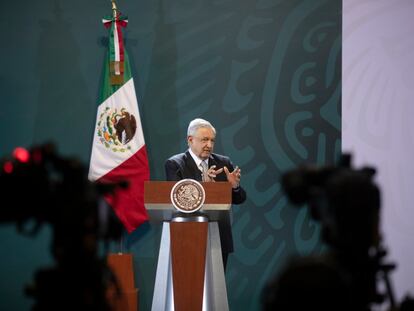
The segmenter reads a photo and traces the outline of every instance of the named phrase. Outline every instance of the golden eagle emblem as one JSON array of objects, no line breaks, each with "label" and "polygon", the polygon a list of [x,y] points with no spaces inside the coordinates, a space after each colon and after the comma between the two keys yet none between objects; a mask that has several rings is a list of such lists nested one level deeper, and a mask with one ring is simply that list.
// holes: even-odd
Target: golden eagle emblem
[{"label": "golden eagle emblem", "polygon": [[119,110],[115,108],[106,107],[99,117],[97,125],[97,134],[102,144],[107,148],[115,152],[124,152],[132,148],[127,144],[133,139],[136,131],[137,125],[134,115],[130,114],[124,107]]},{"label": "golden eagle emblem", "polygon": [[205,191],[201,183],[195,180],[191,179],[184,179],[177,182],[172,189],[170,195],[171,201],[174,207],[178,210],[184,213],[192,213],[197,211],[203,206],[205,198]]}]

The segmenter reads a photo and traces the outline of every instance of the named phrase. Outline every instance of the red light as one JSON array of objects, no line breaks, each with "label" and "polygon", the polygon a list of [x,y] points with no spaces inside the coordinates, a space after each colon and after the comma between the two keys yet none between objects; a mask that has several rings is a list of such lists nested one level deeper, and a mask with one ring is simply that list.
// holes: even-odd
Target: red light
[{"label": "red light", "polygon": [[29,153],[26,149],[21,147],[18,147],[14,149],[13,153],[13,157],[20,162],[21,162],[25,163],[29,161],[30,158],[30,154]]},{"label": "red light", "polygon": [[6,161],[3,166],[3,169],[5,173],[10,174],[13,172],[13,167],[14,169],[12,162],[10,161]]}]

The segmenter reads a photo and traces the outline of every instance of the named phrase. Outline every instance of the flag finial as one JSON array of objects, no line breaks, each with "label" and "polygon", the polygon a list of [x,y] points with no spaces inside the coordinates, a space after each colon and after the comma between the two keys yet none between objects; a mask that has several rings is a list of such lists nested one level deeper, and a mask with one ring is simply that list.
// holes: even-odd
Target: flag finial
[{"label": "flag finial", "polygon": [[117,16],[117,10],[118,12],[117,7],[115,1],[116,0],[111,0],[112,4],[113,17],[116,18]]}]

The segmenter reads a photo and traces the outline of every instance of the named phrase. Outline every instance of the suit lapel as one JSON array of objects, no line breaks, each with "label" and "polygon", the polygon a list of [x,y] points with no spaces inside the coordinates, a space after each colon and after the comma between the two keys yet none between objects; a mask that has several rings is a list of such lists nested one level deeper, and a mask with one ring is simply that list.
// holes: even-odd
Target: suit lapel
[{"label": "suit lapel", "polygon": [[186,151],[185,154],[185,166],[186,170],[185,174],[185,178],[189,178],[194,179],[198,181],[202,181],[201,171],[200,171],[190,153],[188,152],[190,151]]},{"label": "suit lapel", "polygon": [[[212,155],[210,155],[209,158],[208,164],[209,168],[214,165],[218,166],[217,165],[217,162],[216,161]],[[217,170],[217,167],[216,168]]]},{"label": "suit lapel", "polygon": [[[221,168],[223,167],[223,163],[221,161],[217,161],[216,158],[211,155],[210,154],[209,161],[209,167],[216,165],[216,170]],[[214,179],[217,181],[227,181],[227,180],[226,176],[224,172],[222,172]]]}]

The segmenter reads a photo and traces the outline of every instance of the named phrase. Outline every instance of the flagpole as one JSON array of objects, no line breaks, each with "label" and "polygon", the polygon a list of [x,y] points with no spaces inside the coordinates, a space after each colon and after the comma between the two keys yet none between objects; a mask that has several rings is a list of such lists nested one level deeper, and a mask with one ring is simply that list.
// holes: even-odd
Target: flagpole
[{"label": "flagpole", "polygon": [[[124,232],[121,236],[119,243],[119,248],[118,255],[122,255],[124,251]],[[111,0],[112,5],[112,9],[113,15],[114,20],[117,20],[118,12],[117,6],[115,2],[115,0]]]}]

